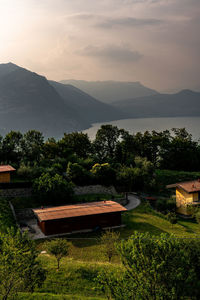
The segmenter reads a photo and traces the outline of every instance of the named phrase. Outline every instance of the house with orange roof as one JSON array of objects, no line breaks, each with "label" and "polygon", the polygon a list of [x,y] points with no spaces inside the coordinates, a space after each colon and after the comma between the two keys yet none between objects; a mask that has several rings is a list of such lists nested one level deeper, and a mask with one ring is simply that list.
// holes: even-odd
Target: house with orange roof
[{"label": "house with orange roof", "polygon": [[118,203],[113,201],[97,201],[99,202],[94,202],[71,205],[60,206],[36,209],[32,209],[37,219],[38,225],[43,233],[46,235],[53,235],[57,234],[70,233],[85,230],[91,230],[97,228],[109,228],[121,226],[121,213],[128,210]]},{"label": "house with orange roof", "polygon": [[15,170],[12,166],[8,165],[0,165],[0,183],[7,183],[11,181],[11,172],[15,171]]},{"label": "house with orange roof", "polygon": [[188,211],[188,206],[200,206],[200,179],[198,179],[196,180],[183,182],[179,182],[174,184],[168,185],[167,188],[176,188],[176,204],[177,212],[184,215],[189,215],[191,214],[189,210]]}]

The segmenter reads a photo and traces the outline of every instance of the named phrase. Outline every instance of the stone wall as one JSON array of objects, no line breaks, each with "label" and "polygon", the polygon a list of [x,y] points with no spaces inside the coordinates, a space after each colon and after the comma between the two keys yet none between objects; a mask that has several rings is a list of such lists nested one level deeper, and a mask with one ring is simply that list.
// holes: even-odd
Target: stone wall
[{"label": "stone wall", "polygon": [[31,196],[32,192],[32,189],[30,188],[18,188],[14,189],[0,189],[0,197],[27,197]]},{"label": "stone wall", "polygon": [[117,193],[113,185],[108,187],[100,185],[91,185],[89,186],[76,186],[74,189],[75,195],[93,194],[105,194],[116,195]]}]

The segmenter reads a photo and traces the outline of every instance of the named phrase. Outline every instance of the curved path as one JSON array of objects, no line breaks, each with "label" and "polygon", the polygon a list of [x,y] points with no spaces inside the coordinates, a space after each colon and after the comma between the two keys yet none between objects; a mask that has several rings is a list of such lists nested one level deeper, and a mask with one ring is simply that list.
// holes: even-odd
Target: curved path
[{"label": "curved path", "polygon": [[125,207],[127,210],[131,210],[135,208],[140,205],[141,202],[138,196],[134,195],[136,194],[129,193],[128,196],[128,201],[129,201],[127,205],[125,205]]}]

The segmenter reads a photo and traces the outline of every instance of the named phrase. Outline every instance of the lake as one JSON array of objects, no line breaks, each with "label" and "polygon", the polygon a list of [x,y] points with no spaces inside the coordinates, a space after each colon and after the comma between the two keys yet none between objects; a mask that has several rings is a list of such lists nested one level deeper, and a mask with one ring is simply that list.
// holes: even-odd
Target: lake
[{"label": "lake", "polygon": [[188,132],[192,134],[194,140],[199,140],[200,138],[200,117],[178,117],[176,118],[145,118],[131,119],[117,120],[109,122],[97,123],[92,124],[92,127],[88,129],[83,131],[83,132],[88,134],[89,138],[92,140],[94,140],[97,130],[104,124],[110,124],[116,126],[120,129],[122,128],[130,132],[130,133],[145,132],[146,130],[153,131],[151,130],[162,131],[167,129],[169,130],[173,128],[181,128],[185,127]]}]

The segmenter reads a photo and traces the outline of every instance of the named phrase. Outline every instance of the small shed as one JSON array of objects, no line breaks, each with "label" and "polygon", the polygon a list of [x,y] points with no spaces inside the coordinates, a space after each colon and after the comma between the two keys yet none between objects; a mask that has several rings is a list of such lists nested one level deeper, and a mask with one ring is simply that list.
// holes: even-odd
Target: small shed
[{"label": "small shed", "polygon": [[181,214],[188,215],[190,215],[190,212],[188,212],[187,207],[190,206],[200,206],[200,179],[197,180],[189,181],[175,183],[175,184],[168,185],[167,188],[176,188],[176,202],[177,212]]},{"label": "small shed", "polygon": [[7,183],[11,181],[11,172],[15,171],[15,170],[12,166],[8,165],[0,165],[0,183]]},{"label": "small shed", "polygon": [[94,229],[98,227],[104,228],[107,227],[121,226],[121,212],[128,210],[121,205],[116,202],[112,201],[100,201],[96,202],[87,203],[72,205],[59,206],[55,207],[38,209],[32,209],[38,221],[38,225],[42,231],[46,235],[51,235],[63,233],[69,233],[75,231],[79,231],[89,229]]}]

